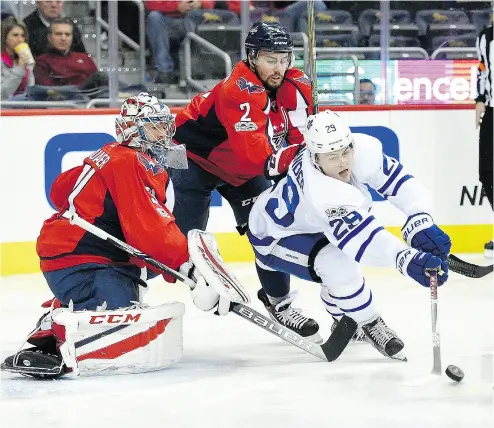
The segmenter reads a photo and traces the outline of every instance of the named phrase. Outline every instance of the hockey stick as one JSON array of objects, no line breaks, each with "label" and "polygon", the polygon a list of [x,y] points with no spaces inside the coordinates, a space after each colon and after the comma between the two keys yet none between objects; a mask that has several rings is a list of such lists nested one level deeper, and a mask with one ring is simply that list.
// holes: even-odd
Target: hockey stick
[{"label": "hockey stick", "polygon": [[449,268],[452,271],[468,277],[475,278],[481,278],[493,272],[494,265],[481,266],[469,263],[460,259],[454,255],[450,254],[448,257],[448,264]]},{"label": "hockey stick", "polygon": [[437,276],[438,272],[437,269],[427,269],[430,276],[431,311],[432,338],[433,350],[433,365],[432,374],[441,375],[441,361],[440,342],[440,338],[437,319],[438,317],[438,287]]},{"label": "hockey stick", "polygon": [[[357,330],[358,326],[354,320],[345,315],[339,322],[337,326],[326,342],[321,345],[316,344],[262,315],[248,306],[241,303],[232,302],[231,309],[234,313],[262,328],[266,331],[279,337],[283,340],[325,361],[334,361],[340,356],[350,341]],[[110,243],[116,247],[160,270],[179,280],[187,285],[192,289],[195,287],[196,283],[186,276],[174,270],[144,253],[81,218],[76,213],[70,213],[70,223],[78,226],[90,233]]]},{"label": "hockey stick", "polygon": [[308,0],[307,4],[308,20],[308,40],[309,44],[308,49],[308,63],[306,66],[307,73],[312,82],[312,90],[311,88],[313,107],[313,114],[317,114],[319,112],[318,97],[317,75],[316,60],[315,33],[315,7],[314,0]]}]

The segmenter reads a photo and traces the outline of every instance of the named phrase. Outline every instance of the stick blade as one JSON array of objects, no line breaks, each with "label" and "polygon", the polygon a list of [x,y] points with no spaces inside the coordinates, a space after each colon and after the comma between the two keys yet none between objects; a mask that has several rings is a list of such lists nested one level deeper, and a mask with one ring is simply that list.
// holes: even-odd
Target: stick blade
[{"label": "stick blade", "polygon": [[456,273],[469,277],[478,279],[483,277],[493,272],[494,267],[493,265],[485,266],[480,266],[472,264],[460,259],[451,253],[448,257],[448,265],[451,270]]},{"label": "stick blade", "polygon": [[321,347],[328,361],[330,362],[334,361],[341,355],[356,332],[358,328],[358,324],[351,318],[345,315],[344,315],[326,342]]}]

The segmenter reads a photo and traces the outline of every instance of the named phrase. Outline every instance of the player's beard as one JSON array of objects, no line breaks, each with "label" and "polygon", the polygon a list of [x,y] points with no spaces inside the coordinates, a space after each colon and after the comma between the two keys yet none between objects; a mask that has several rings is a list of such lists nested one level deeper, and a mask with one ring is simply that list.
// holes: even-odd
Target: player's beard
[{"label": "player's beard", "polygon": [[269,78],[274,77],[270,75],[268,79],[261,79],[258,74],[258,76],[266,89],[266,90],[271,91],[276,91],[282,84],[284,80],[284,77],[280,75],[281,79],[280,79],[278,84],[270,84],[269,82]]}]

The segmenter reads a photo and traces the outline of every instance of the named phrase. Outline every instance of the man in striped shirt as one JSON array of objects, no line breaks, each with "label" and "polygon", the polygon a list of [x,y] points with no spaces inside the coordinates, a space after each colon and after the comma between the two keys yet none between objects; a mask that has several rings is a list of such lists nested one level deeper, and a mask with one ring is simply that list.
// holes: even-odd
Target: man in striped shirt
[{"label": "man in striped shirt", "polygon": [[[477,87],[478,95],[476,99],[476,123],[477,129],[480,125],[479,140],[479,178],[483,187],[483,191],[487,196],[492,208],[493,205],[493,105],[494,107],[493,84],[494,52],[493,45],[493,29],[492,25],[483,29],[477,37],[476,44],[479,60],[480,61],[478,70]],[[494,243],[491,239],[489,243],[485,244],[485,256],[492,258]]]}]

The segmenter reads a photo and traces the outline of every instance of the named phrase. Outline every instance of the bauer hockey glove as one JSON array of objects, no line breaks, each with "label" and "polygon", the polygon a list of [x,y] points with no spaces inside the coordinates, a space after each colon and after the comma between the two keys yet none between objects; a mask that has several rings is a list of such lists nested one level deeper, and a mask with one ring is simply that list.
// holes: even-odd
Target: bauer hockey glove
[{"label": "bauer hockey glove", "polygon": [[438,276],[437,274],[438,285],[440,286],[446,282],[448,278],[448,266],[446,261],[429,253],[417,251],[416,249],[410,248],[397,253],[396,266],[400,273],[413,279],[423,286],[428,287],[430,286],[430,279],[427,270],[432,269],[438,269]]},{"label": "bauer hockey glove", "polygon": [[193,263],[189,260],[180,266],[179,271],[181,273],[194,281],[197,285],[191,291],[191,297],[194,304],[200,310],[207,312],[216,308],[215,314],[220,315],[227,315],[230,310],[230,300],[220,295],[207,283],[202,275]]},{"label": "bauer hockey glove", "polygon": [[451,249],[451,241],[448,235],[442,231],[439,227],[435,225],[431,216],[425,213],[420,213],[409,217],[405,225],[402,229],[402,236],[408,245],[418,250],[430,253],[435,256],[439,257],[443,260],[447,260],[448,255]]},{"label": "bauer hockey glove", "polygon": [[267,158],[265,163],[264,170],[264,177],[270,180],[278,181],[285,177],[287,173],[290,164],[298,153],[304,146],[299,144],[294,144],[286,147],[282,147],[278,152],[274,153]]}]

